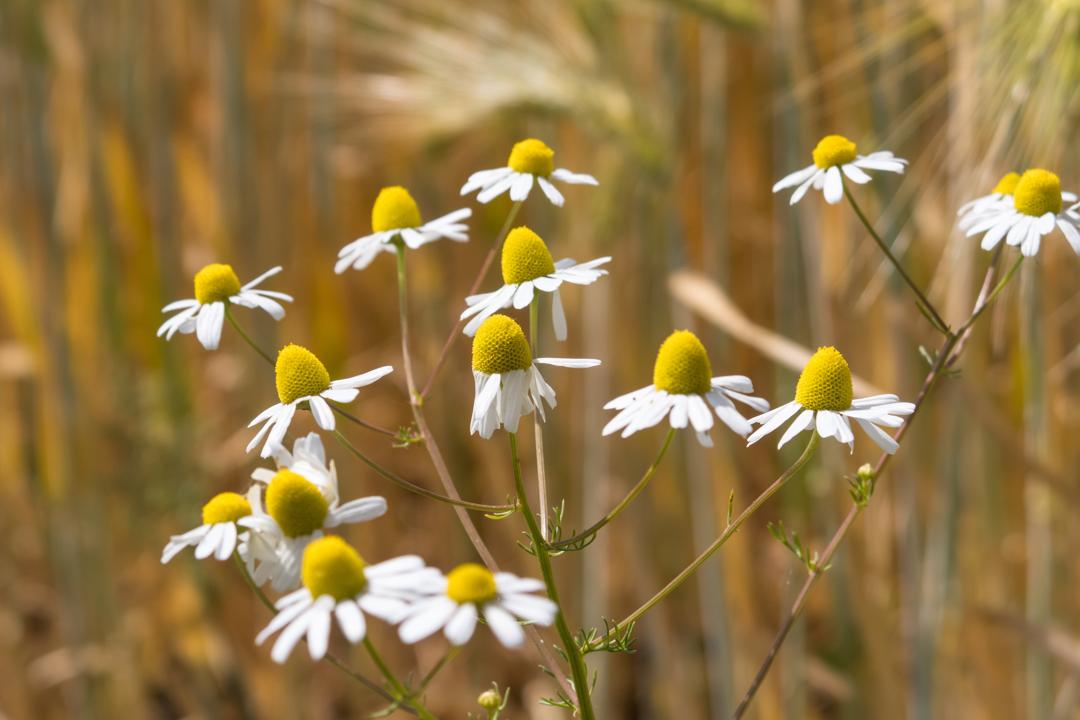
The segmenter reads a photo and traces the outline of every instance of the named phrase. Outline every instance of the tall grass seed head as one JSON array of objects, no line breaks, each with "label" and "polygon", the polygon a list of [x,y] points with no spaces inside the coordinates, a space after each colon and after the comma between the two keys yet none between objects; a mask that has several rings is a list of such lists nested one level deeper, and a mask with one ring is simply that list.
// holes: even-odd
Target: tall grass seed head
[{"label": "tall grass seed head", "polygon": [[835,166],[840,166],[856,160],[856,144],[842,135],[832,134],[822,138],[812,152],[814,162],[819,168],[824,169]]},{"label": "tall grass seed head", "polygon": [[204,525],[211,525],[220,523],[233,522],[252,513],[252,509],[247,499],[243,496],[234,492],[224,492],[215,496],[202,507],[202,517]]},{"label": "tall grass seed head", "polygon": [[687,330],[672,332],[659,348],[654,368],[654,387],[672,394],[706,394],[711,388],[712,369],[706,350],[696,335]]},{"label": "tall grass seed head", "polygon": [[324,365],[312,352],[301,346],[294,344],[288,344],[279,351],[275,366],[275,383],[280,401],[284,404],[292,403],[299,398],[318,395],[330,387],[330,376]]},{"label": "tall grass seed head", "polygon": [[522,226],[514,229],[509,233],[504,243],[501,256],[501,265],[504,282],[508,284],[515,284],[532,280],[555,272],[555,265],[551,254],[543,240],[529,228]]},{"label": "tall grass seed head", "polygon": [[322,528],[329,510],[329,503],[319,488],[301,475],[291,470],[283,469],[277,472],[267,486],[265,497],[268,514],[273,518],[286,536],[292,538],[309,535]]},{"label": "tall grass seed head", "polygon": [[355,598],[363,591],[366,583],[365,571],[366,563],[356,550],[338,536],[327,536],[311,542],[304,551],[301,572],[302,582],[314,598],[328,595],[339,601]]},{"label": "tall grass seed head", "polygon": [[475,563],[465,563],[454,568],[447,576],[447,596],[459,604],[466,604],[470,603],[481,604],[495,599],[498,593],[494,576],[486,567]]},{"label": "tall grass seed head", "polygon": [[474,370],[490,375],[528,369],[532,364],[531,350],[520,325],[510,317],[500,314],[495,314],[488,318],[478,329],[472,343],[472,365]]},{"label": "tall grass seed head", "polygon": [[850,409],[853,397],[852,379],[849,367],[844,357],[833,346],[819,348],[805,366],[799,378],[796,389],[795,399],[798,404],[807,409],[816,411],[821,410],[840,411]]},{"label": "tall grass seed head", "polygon": [[204,305],[216,302],[224,302],[241,291],[241,284],[232,267],[228,264],[214,263],[205,266],[197,272],[194,278],[195,296],[199,303]]},{"label": "tall grass seed head", "polygon": [[403,186],[391,186],[381,189],[374,203],[372,211],[372,227],[374,232],[383,232],[405,228],[414,228],[422,225],[422,218],[417,204],[411,195]]},{"label": "tall grass seed head", "polygon": [[527,173],[547,178],[555,170],[553,161],[554,151],[542,141],[534,138],[529,138],[516,143],[513,147],[508,160],[508,166],[516,172]]},{"label": "tall grass seed head", "polygon": [[1014,205],[1016,210],[1026,215],[1040,217],[1048,212],[1056,215],[1061,212],[1062,206],[1061,184],[1058,176],[1049,170],[1035,168],[1025,171],[1017,183],[1013,192]]}]

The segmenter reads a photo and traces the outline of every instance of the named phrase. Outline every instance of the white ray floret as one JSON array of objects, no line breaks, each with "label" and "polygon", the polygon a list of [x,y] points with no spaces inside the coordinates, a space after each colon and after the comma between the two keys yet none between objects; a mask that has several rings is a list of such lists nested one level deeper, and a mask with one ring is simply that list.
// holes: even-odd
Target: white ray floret
[{"label": "white ray floret", "polygon": [[1029,257],[1038,254],[1042,238],[1059,229],[1075,253],[1080,254],[1080,206],[1074,193],[1062,191],[1060,180],[1056,174],[1043,169],[1029,169],[1019,178],[1009,202],[1002,202],[983,207],[976,217],[966,224],[966,235],[971,236],[982,235],[981,246],[984,250],[992,250],[1004,239],[1008,245],[1018,247],[1023,256]]},{"label": "white ray floret", "polygon": [[525,201],[534,185],[538,185],[549,200],[555,205],[561,207],[564,203],[564,197],[550,180],[556,180],[569,184],[598,185],[598,181],[591,175],[577,173],[561,168],[555,168],[553,160],[554,151],[540,140],[530,138],[516,143],[511,151],[507,166],[473,173],[461,189],[460,194],[465,195],[478,191],[477,200],[482,203],[486,203],[508,191],[513,202]]},{"label": "white ray floret", "polygon": [[219,560],[226,560],[239,548],[246,560],[246,534],[238,525],[238,521],[250,515],[259,502],[258,489],[253,487],[245,496],[232,492],[219,493],[204,506],[202,512],[203,524],[185,533],[172,536],[162,552],[161,563],[167,563],[186,547],[195,547],[194,556],[201,560],[212,556]]},{"label": "white ray floret", "polygon": [[814,163],[799,171],[789,174],[773,185],[773,193],[796,187],[788,202],[792,205],[800,201],[810,188],[823,192],[826,201],[830,204],[837,204],[843,197],[845,179],[858,184],[868,184],[872,178],[866,170],[883,171],[903,174],[908,161],[895,157],[891,151],[878,151],[865,156],[856,154],[856,144],[841,135],[829,135],[820,140],[813,152]]}]

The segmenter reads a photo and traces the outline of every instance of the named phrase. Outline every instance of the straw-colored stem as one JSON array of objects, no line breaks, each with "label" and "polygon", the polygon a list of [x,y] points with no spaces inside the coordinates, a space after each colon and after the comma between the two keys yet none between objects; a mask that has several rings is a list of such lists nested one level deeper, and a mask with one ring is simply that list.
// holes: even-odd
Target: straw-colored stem
[{"label": "straw-colored stem", "polygon": [[[543,540],[547,542],[549,538],[548,501],[543,433],[543,426],[538,412],[533,412],[534,441],[535,447],[540,527]],[[529,307],[529,336],[530,348],[534,361],[538,353],[538,334],[539,296],[535,295]]]}]

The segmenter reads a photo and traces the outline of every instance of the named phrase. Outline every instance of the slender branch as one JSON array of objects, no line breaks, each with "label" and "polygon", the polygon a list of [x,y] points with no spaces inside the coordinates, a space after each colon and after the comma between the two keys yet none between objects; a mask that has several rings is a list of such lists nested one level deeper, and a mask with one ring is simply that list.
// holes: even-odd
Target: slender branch
[{"label": "slender branch", "polygon": [[330,404],[331,409],[336,413],[342,417],[365,429],[394,438],[400,437],[400,433],[369,423],[350,413],[335,404]]},{"label": "slender branch", "polygon": [[461,646],[451,646],[447,652],[437,664],[427,673],[419,685],[416,692],[418,694],[423,693],[430,684],[441,671],[451,662],[457,657],[461,650]]},{"label": "slender branch", "polygon": [[434,716],[414,697],[410,697],[409,691],[397,677],[375,648],[368,635],[364,635],[363,644],[374,663],[391,687],[398,695],[398,702],[411,701],[415,708],[417,716],[423,720],[435,720]]},{"label": "slender branch", "polygon": [[[541,534],[545,544],[549,539],[548,500],[543,433],[543,428],[539,412],[533,412],[534,443],[535,447],[539,513]],[[529,307],[529,339],[532,356],[535,360],[538,353],[539,334],[538,329],[539,297],[536,293]]]}]

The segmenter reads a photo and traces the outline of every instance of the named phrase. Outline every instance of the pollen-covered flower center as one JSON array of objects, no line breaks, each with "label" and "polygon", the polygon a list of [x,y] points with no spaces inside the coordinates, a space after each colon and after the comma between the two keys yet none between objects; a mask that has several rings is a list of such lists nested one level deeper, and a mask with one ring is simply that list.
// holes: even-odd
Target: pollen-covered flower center
[{"label": "pollen-covered flower center", "polygon": [[459,604],[473,603],[480,604],[494,600],[497,596],[497,589],[494,576],[488,569],[481,565],[474,563],[467,563],[458,566],[447,575],[448,584],[446,595]]},{"label": "pollen-covered flower center", "polygon": [[711,388],[712,369],[706,350],[698,338],[690,331],[684,330],[673,332],[662,344],[658,352],[654,368],[654,386],[669,393],[676,394],[706,394]]},{"label": "pollen-covered flower center", "polygon": [[217,495],[204,505],[202,511],[203,524],[208,525],[230,522],[234,522],[243,517],[250,515],[252,511],[249,503],[245,497],[235,492],[224,492]]},{"label": "pollen-covered flower center", "polygon": [[420,212],[414,199],[406,189],[400,186],[384,187],[375,200],[372,211],[372,227],[375,232],[382,232],[399,229],[419,227],[422,223]]},{"label": "pollen-covered flower center", "polygon": [[842,354],[833,347],[821,347],[812,357],[802,371],[796,388],[795,401],[805,409],[840,411],[850,409],[853,397],[852,379],[848,365]]},{"label": "pollen-covered flower center", "polygon": [[317,395],[330,388],[330,377],[324,365],[313,353],[299,345],[289,344],[279,351],[275,367],[275,382],[280,401],[285,404],[291,403],[299,398]]},{"label": "pollen-covered flower center", "polygon": [[240,281],[231,266],[227,264],[215,263],[206,266],[197,272],[194,278],[195,297],[200,304],[227,301],[230,297],[239,293],[241,288]]},{"label": "pollen-covered flower center", "polygon": [[328,536],[316,540],[309,544],[304,552],[301,572],[302,582],[314,598],[328,595],[338,601],[354,598],[362,592],[366,583],[365,570],[366,564],[359,553],[338,536]]},{"label": "pollen-covered flower center", "polygon": [[472,363],[474,370],[490,375],[504,373],[516,370],[525,370],[531,366],[532,360],[529,345],[519,324],[508,316],[500,314],[495,314],[488,318],[479,328],[473,340],[472,351]]},{"label": "pollen-covered flower center", "polygon": [[993,189],[993,193],[1005,195],[1009,195],[1013,194],[1021,176],[1015,172],[1009,172],[1001,178]]},{"label": "pollen-covered flower center", "polygon": [[1062,205],[1061,186],[1059,177],[1052,172],[1042,169],[1029,169],[1022,175],[1017,183],[1013,193],[1014,205],[1017,211],[1030,216],[1040,217],[1049,212],[1055,214],[1061,213]]},{"label": "pollen-covered flower center", "polygon": [[553,159],[554,151],[543,142],[537,139],[531,138],[516,143],[512,149],[507,165],[516,172],[525,173],[546,177],[550,175],[554,168]]},{"label": "pollen-covered flower center", "polygon": [[276,522],[286,536],[292,538],[309,535],[322,528],[329,508],[328,501],[316,485],[297,473],[287,469],[278,471],[268,485],[265,496],[268,513]]},{"label": "pollen-covered flower center", "polygon": [[529,281],[553,273],[555,268],[552,256],[543,240],[529,228],[522,226],[512,230],[506,238],[501,255],[501,265],[504,282],[508,284],[514,284]]},{"label": "pollen-covered flower center", "polygon": [[821,139],[813,151],[813,160],[818,167],[823,169],[850,163],[856,159],[856,144],[844,136],[832,134]]}]

